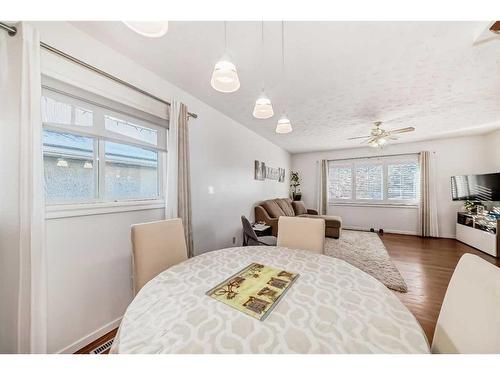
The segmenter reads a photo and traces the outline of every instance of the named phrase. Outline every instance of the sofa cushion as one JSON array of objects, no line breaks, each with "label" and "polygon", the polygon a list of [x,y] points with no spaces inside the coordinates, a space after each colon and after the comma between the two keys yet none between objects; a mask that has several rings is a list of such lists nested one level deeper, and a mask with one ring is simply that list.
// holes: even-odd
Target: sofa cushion
[{"label": "sofa cushion", "polygon": [[324,219],[325,221],[325,226],[328,228],[341,228],[342,226],[342,221],[341,217],[337,216],[321,215],[317,215],[303,214],[298,216],[301,216],[299,217],[319,218]]},{"label": "sofa cushion", "polygon": [[295,213],[291,201],[292,203],[291,199],[287,198],[277,198],[279,199],[275,199],[275,200],[280,207],[284,213],[285,216],[295,216]]},{"label": "sofa cushion", "polygon": [[285,216],[285,214],[281,208],[275,200],[267,200],[260,204],[267,212],[270,217],[273,218],[277,218],[281,216]]},{"label": "sofa cushion", "polygon": [[303,201],[293,201],[292,204],[295,214],[295,215],[299,215],[308,214],[307,209]]}]

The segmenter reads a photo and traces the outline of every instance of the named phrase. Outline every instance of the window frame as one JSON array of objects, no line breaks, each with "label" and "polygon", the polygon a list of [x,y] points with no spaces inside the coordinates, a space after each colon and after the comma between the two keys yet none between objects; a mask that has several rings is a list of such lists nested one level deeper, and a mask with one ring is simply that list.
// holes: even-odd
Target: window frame
[{"label": "window frame", "polygon": [[[418,208],[420,203],[420,170],[418,171],[417,194],[417,199],[414,200],[388,199],[388,165],[414,163],[419,167],[418,154],[396,155],[391,155],[374,158],[358,158],[338,160],[328,160],[327,185],[328,183],[328,206],[350,206],[395,207]],[[368,165],[382,165],[382,199],[378,200],[373,199],[358,199],[356,196],[356,170],[357,166]],[[351,199],[330,199],[329,187],[330,185],[330,169],[333,167],[351,167]]]},{"label": "window frame", "polygon": [[[73,134],[79,136],[89,137],[93,139],[97,166],[96,177],[96,189],[97,197],[91,200],[68,202],[63,201],[46,203],[46,218],[66,217],[115,212],[138,210],[165,207],[165,196],[166,178],[164,170],[167,160],[167,139],[168,135],[167,120],[163,119],[165,126],[145,120],[146,116],[141,116],[141,112],[137,110],[138,116],[134,116],[134,108],[127,108],[127,113],[119,109],[114,109],[106,105],[100,106],[96,100],[89,100],[55,89],[42,85],[42,97],[48,97],[60,102],[69,104],[73,106],[87,109],[93,111],[93,126],[60,124],[42,121],[43,130]],[[107,141],[138,147],[157,152],[157,196],[149,198],[137,198],[108,200],[105,196],[105,182],[106,164],[105,145]],[[157,135],[157,145],[142,141],[135,138],[106,129],[105,124],[105,116],[115,117],[130,122],[139,126],[155,130]],[[75,115],[72,110],[72,120]]]}]

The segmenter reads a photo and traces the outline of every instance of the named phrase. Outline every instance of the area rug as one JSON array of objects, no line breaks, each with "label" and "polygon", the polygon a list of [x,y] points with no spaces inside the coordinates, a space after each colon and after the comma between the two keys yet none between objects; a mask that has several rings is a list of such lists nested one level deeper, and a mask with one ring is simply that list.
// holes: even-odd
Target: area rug
[{"label": "area rug", "polygon": [[345,261],[367,273],[377,279],[389,288],[401,292],[407,292],[407,286],[399,271],[391,260],[384,245],[379,237],[377,233],[349,230],[343,230],[339,239],[326,238],[325,245],[325,255],[331,256]]}]

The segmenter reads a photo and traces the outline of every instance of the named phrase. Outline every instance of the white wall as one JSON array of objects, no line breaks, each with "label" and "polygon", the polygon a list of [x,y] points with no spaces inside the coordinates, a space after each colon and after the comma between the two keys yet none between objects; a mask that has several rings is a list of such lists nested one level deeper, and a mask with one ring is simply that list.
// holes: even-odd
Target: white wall
[{"label": "white wall", "polygon": [[[236,237],[237,244],[241,242],[241,213],[253,218],[252,207],[259,200],[288,195],[288,184],[274,181],[253,181],[253,163],[255,159],[263,160],[268,165],[290,169],[291,159],[289,153],[125,57],[64,22],[32,22],[41,32],[41,40],[167,100],[175,99],[186,103],[189,110],[198,114],[198,120],[190,119],[190,137],[193,231],[196,254],[233,245],[231,240]],[[162,209],[148,210],[67,218],[49,219],[47,223],[49,330],[49,352],[71,351],[85,345],[96,337],[116,326],[131,298],[131,252],[129,228],[132,223],[156,220],[164,216]],[[15,336],[17,256],[3,250],[4,239],[2,230],[1,275],[2,284],[1,335]],[[66,71],[53,56],[42,54],[42,70],[60,73]],[[16,351],[14,336],[7,346],[1,343],[0,352]],[[4,176],[2,167],[2,180],[15,181],[15,171],[6,167],[8,175]],[[2,108],[17,105],[12,101],[1,101]],[[18,120],[13,118],[4,125],[2,116],[2,130]],[[16,148],[15,137],[11,137],[7,146]],[[12,183],[9,197],[15,197],[16,186]],[[6,156],[0,161],[17,165]],[[2,301],[9,301],[13,304],[6,309]],[[4,279],[10,288],[2,288]],[[5,95],[9,99],[15,96]]]},{"label": "white wall", "polygon": [[[499,152],[493,157],[493,151],[488,149],[488,146],[498,149],[500,138],[500,132],[496,132],[496,139],[492,134],[444,139],[392,145],[381,151],[374,152],[367,147],[320,152],[297,154],[292,155],[292,170],[299,170],[302,181],[301,186],[304,199],[308,206],[317,207],[318,177],[318,161],[322,159],[336,159],[418,152],[426,150],[435,152],[437,173],[437,184],[440,236],[454,238],[456,214],[462,203],[452,201],[450,187],[450,177],[454,175],[500,172],[500,156]],[[381,228],[388,232],[411,234],[418,234],[418,210],[413,208],[385,208],[338,206],[329,206],[328,213],[343,217],[344,226],[358,229]]]},{"label": "white wall", "polygon": [[[65,351],[73,352],[81,347],[80,339],[103,327],[109,331],[107,325],[121,316],[133,297],[132,288],[131,269],[130,224],[158,220],[164,217],[164,209],[134,211],[118,213],[53,219],[47,221],[48,277],[49,292],[48,297],[48,312],[49,352],[57,352],[76,342],[76,347],[72,346]],[[96,338],[92,335],[86,342]]]},{"label": "white wall", "polygon": [[500,171],[500,129],[484,135],[485,143],[485,148],[486,154],[490,162],[499,173]]}]

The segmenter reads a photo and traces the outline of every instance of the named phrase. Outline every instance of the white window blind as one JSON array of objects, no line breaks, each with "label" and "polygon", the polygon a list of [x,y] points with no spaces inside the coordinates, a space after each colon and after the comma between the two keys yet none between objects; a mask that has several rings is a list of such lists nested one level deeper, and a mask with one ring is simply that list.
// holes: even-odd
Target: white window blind
[{"label": "white window blind", "polygon": [[408,155],[390,156],[363,159],[361,158],[329,161],[328,190],[329,194],[328,199],[331,204],[371,204],[392,205],[396,204],[417,205],[419,200],[420,174],[417,153]]},{"label": "white window blind", "polygon": [[404,200],[415,201],[418,199],[419,185],[419,181],[418,164],[414,162],[407,162],[409,163],[392,164],[392,163],[387,166],[388,170],[387,171],[387,181],[388,187],[387,192],[389,200]]},{"label": "white window blind", "polygon": [[356,166],[356,177],[355,182],[356,200],[383,200],[383,170],[382,165],[361,164]]},{"label": "white window blind", "polygon": [[329,195],[331,199],[338,200],[348,200],[352,199],[352,166],[342,166],[330,165],[329,170],[329,178],[330,182],[329,187]]}]

